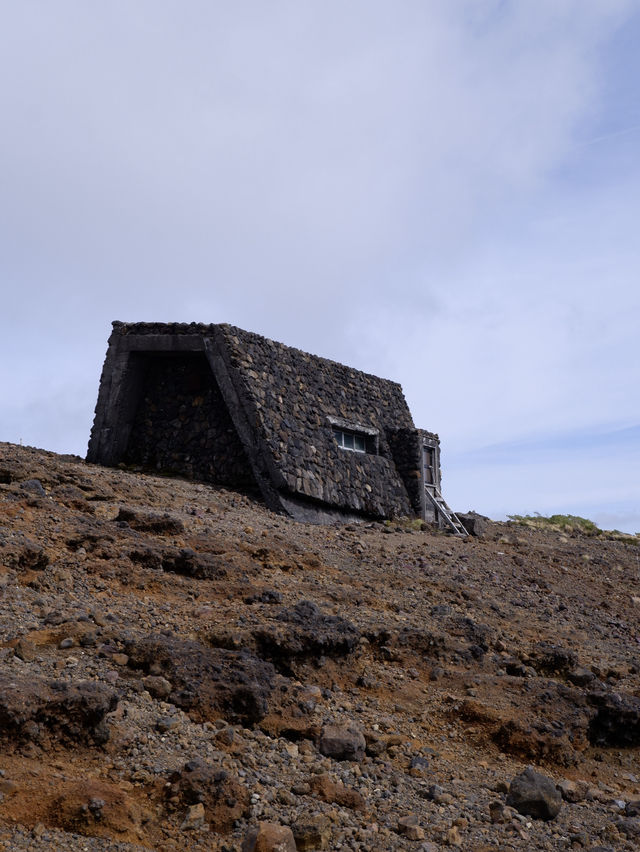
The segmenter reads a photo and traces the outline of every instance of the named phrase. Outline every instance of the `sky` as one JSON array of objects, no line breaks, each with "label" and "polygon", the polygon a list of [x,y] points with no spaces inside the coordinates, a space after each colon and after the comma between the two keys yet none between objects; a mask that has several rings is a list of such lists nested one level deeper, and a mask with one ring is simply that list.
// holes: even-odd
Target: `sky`
[{"label": "sky", "polygon": [[640,325],[640,5],[633,0],[280,0],[268,4],[257,0],[112,0],[105,4],[79,0],[0,0],[0,288],[0,439],[85,456],[111,321],[227,322],[401,383],[417,425],[440,433],[444,496],[457,511],[472,509],[498,519],[533,512],[580,514],[610,528],[640,532],[640,414],[638,332]]}]

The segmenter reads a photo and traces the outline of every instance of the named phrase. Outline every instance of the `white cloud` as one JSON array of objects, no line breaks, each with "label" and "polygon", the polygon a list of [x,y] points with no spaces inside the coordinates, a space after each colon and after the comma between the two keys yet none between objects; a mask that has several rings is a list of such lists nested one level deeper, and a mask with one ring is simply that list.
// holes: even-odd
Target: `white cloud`
[{"label": "white cloud", "polygon": [[484,460],[482,449],[466,465],[454,463],[448,466],[445,446],[443,483],[448,502],[459,511],[475,509],[499,520],[513,514],[574,514],[593,520],[605,529],[617,529],[632,533],[640,532],[640,503],[638,499],[637,482],[640,475],[640,458],[637,454],[623,457],[607,448],[594,448],[593,452],[580,458],[573,457],[569,451],[564,457],[549,459],[542,448],[535,454],[512,459],[506,464],[496,464],[494,460]]},{"label": "white cloud", "polygon": [[[257,3],[114,2],[97,6],[71,1],[7,6],[0,44],[0,160],[0,256],[2,260],[4,345],[15,366],[1,375],[9,403],[0,414],[0,439],[15,434],[16,417],[30,419],[35,443],[52,445],[51,423],[68,449],[82,452],[111,319],[229,321],[403,382],[418,424],[439,430],[455,453],[484,443],[587,427],[638,423],[636,332],[639,316],[637,135],[623,131],[639,117],[628,82],[638,70],[631,38],[620,35],[640,29],[635,5],[621,0],[544,0],[451,2]],[[60,388],[73,362],[69,383],[90,402]],[[56,387],[50,398],[42,394],[42,381]],[[52,377],[39,371],[43,351]],[[560,481],[546,486],[568,498]],[[32,356],[23,357],[25,333]]]}]

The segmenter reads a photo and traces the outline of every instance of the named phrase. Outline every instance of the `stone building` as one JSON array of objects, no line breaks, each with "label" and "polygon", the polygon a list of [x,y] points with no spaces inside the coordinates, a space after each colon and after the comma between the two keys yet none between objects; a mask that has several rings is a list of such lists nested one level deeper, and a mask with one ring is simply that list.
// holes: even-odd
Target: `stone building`
[{"label": "stone building", "polygon": [[408,515],[449,524],[448,508],[440,496],[439,436],[415,427],[400,385],[225,324],[114,323],[103,369],[87,461],[113,466],[121,463],[242,489],[258,489],[269,507],[300,520],[322,522],[344,517],[388,518]]}]

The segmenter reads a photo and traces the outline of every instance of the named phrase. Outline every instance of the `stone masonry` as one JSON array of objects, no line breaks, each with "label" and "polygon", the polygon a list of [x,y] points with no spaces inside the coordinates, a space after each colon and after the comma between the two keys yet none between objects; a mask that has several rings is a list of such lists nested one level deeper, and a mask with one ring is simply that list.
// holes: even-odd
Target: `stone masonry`
[{"label": "stone masonry", "polygon": [[[258,488],[269,507],[302,520],[325,521],[342,517],[370,517],[427,516],[424,503],[423,445],[429,444],[438,459],[438,435],[415,428],[400,385],[227,325],[136,323],[114,323],[105,360],[87,460],[113,466],[122,463],[242,489]],[[361,443],[362,453],[339,445],[340,432]],[[439,459],[435,468],[439,485]]]}]

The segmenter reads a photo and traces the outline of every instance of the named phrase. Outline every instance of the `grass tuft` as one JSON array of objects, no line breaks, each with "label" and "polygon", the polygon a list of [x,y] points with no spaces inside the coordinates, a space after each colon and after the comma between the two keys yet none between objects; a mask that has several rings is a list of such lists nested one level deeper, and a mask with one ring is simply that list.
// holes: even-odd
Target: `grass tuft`
[{"label": "grass tuft", "polygon": [[623,533],[617,530],[611,531],[602,530],[592,521],[582,517],[569,514],[557,514],[546,516],[536,513],[532,515],[509,515],[509,520],[523,525],[540,529],[553,529],[567,533],[576,533],[601,538],[621,540],[635,544],[640,544],[640,532],[635,535]]}]

